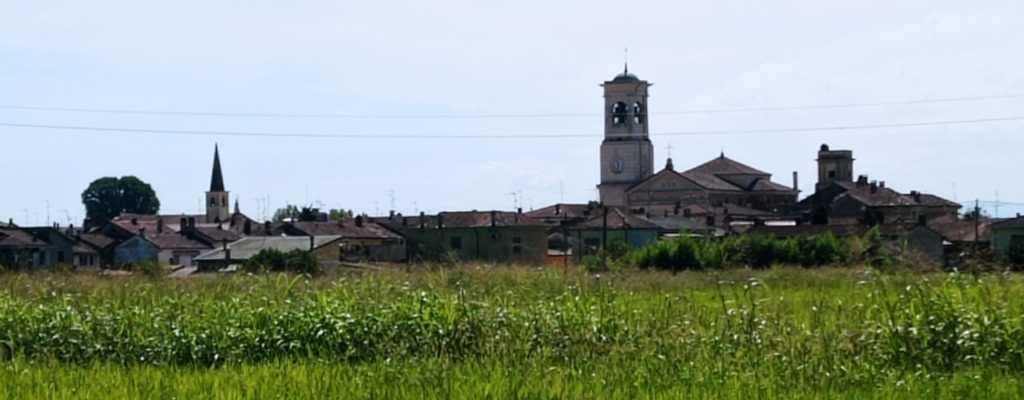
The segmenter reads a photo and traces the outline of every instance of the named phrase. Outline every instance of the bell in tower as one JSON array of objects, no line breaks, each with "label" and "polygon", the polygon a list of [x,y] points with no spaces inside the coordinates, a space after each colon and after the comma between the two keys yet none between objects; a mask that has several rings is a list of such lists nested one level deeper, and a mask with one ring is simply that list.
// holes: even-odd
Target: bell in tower
[{"label": "bell in tower", "polygon": [[626,206],[625,192],[629,187],[653,175],[653,146],[649,138],[647,111],[648,89],[652,84],[640,79],[636,75],[628,73],[628,64],[622,73],[611,80],[603,83],[605,106],[604,118],[605,122],[604,137],[601,147],[601,182],[598,186],[601,202],[610,206]]}]

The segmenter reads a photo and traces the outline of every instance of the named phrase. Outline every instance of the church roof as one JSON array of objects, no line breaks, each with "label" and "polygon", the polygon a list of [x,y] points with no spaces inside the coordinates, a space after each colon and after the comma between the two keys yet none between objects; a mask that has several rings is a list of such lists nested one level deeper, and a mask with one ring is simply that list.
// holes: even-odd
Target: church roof
[{"label": "church roof", "polygon": [[715,175],[761,175],[770,176],[770,174],[756,169],[726,157],[722,154],[721,156],[682,173],[685,175],[692,172],[697,173],[701,173]]},{"label": "church roof", "polygon": [[221,192],[225,191],[219,158],[219,152],[217,147],[215,144],[215,153],[214,160],[213,169],[210,188],[210,192]]},{"label": "church roof", "polygon": [[628,72],[628,63],[624,69],[623,73],[617,75],[613,80],[609,81],[611,83],[635,83],[642,82],[637,76]]}]

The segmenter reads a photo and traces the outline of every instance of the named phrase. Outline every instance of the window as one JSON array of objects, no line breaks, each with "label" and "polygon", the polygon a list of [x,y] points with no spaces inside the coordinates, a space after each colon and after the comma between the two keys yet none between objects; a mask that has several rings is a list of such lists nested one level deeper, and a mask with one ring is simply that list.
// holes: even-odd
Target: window
[{"label": "window", "polygon": [[209,203],[210,206],[216,206],[217,204],[216,199],[215,197],[211,197]]},{"label": "window", "polygon": [[837,178],[836,177],[836,171],[828,171],[828,178],[833,179]]},{"label": "window", "polygon": [[461,237],[451,237],[450,240],[450,245],[451,249],[456,250],[457,250],[461,249],[462,245]]},{"label": "window", "polygon": [[513,246],[512,244],[512,249],[513,253],[520,253],[522,249],[522,238],[520,237],[513,237],[512,240]]},{"label": "window", "polygon": [[63,251],[59,251],[57,254],[57,262],[64,262],[64,253]]}]

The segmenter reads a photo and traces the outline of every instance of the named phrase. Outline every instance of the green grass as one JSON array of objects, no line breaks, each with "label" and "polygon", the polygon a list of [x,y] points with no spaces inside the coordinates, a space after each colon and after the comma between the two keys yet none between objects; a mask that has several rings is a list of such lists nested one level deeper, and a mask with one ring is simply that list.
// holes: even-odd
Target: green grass
[{"label": "green grass", "polygon": [[1024,385],[1024,278],[1018,275],[888,274],[853,268],[742,270],[672,274],[649,270],[596,275],[545,269],[462,267],[442,270],[408,269],[350,273],[314,278],[286,275],[231,275],[182,280],[61,274],[0,274],[0,384],[8,398],[314,398],[325,397],[360,398],[779,398],[862,397],[1016,398]]}]

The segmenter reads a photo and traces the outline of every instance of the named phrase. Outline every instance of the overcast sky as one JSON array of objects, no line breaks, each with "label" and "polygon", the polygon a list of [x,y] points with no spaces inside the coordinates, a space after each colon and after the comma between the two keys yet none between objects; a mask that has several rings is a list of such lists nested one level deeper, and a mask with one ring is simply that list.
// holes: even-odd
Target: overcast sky
[{"label": "overcast sky", "polygon": [[[79,196],[92,180],[105,176],[134,175],[154,186],[165,214],[196,213],[209,184],[214,145],[219,143],[226,187],[248,215],[258,218],[289,202],[383,214],[393,207],[404,214],[447,210],[537,208],[557,202],[583,202],[596,199],[603,120],[602,82],[622,72],[625,47],[631,72],[651,83],[649,109],[656,168],[663,168],[669,144],[676,170],[689,169],[724,152],[728,157],[773,174],[773,180],[791,186],[793,171],[799,171],[802,197],[814,190],[816,152],[821,143],[855,152],[855,175],[866,174],[902,192],[919,190],[962,202],[975,200],[1024,203],[1021,173],[1024,119],[869,129],[785,131],[792,128],[826,128],[1024,118],[1024,2],[898,1],[823,2],[819,1],[548,1],[490,2],[468,1],[224,1],[0,1],[0,208],[0,218],[31,225],[53,222],[80,224],[85,213]],[[705,111],[974,98],[984,99],[854,107],[728,112]],[[152,130],[320,135],[279,137],[156,133]],[[24,107],[165,112],[161,114],[41,110]],[[122,129],[118,131],[51,129],[25,125]],[[1024,207],[1002,204],[999,216],[1024,211]]]}]

